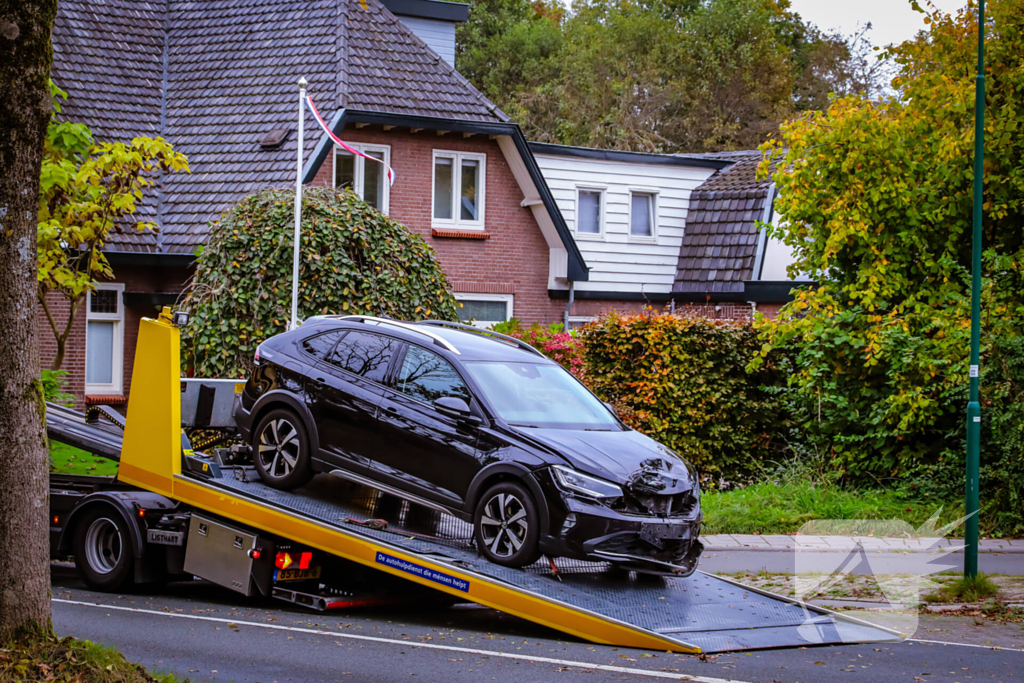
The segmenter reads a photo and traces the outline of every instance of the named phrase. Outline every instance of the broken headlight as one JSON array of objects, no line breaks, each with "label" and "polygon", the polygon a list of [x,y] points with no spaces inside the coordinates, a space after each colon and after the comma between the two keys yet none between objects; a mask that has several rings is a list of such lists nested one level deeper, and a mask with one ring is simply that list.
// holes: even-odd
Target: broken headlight
[{"label": "broken headlight", "polygon": [[553,478],[559,488],[568,492],[598,499],[606,499],[623,497],[623,490],[617,485],[599,478],[590,476],[568,468],[556,465],[551,467]]}]

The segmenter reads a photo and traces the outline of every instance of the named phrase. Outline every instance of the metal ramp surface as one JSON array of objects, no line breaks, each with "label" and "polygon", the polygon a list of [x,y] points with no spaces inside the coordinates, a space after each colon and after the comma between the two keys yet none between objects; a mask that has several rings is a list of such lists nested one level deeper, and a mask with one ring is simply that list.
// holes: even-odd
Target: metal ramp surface
[{"label": "metal ramp surface", "polygon": [[[755,590],[700,571],[687,578],[653,576],[618,570],[607,564],[560,559],[557,577],[544,559],[525,569],[506,568],[484,560],[472,546],[470,526],[458,519],[328,475],[317,475],[308,486],[290,493],[262,485],[252,469],[227,469],[216,479],[187,476],[194,483],[234,499],[246,500],[336,531],[339,545],[351,536],[370,541],[377,547],[375,567],[399,575],[422,566],[415,559],[444,568],[442,581],[452,580],[465,582],[466,599],[474,600],[472,585],[483,582],[510,590],[509,599],[527,595],[555,604],[671,642],[678,651],[707,652],[830,644],[900,641],[901,636],[890,630]],[[527,611],[507,609],[494,601],[475,600],[547,625],[573,632],[548,618],[535,618]],[[376,530],[344,520],[386,519],[388,529]],[[393,552],[412,559],[412,567],[405,567]],[[344,546],[327,549],[345,556]]]}]

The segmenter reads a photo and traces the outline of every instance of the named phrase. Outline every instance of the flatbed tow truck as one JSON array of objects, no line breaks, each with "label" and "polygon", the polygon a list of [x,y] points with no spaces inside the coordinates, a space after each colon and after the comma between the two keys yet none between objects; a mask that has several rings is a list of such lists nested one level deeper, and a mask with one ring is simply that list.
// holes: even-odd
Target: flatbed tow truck
[{"label": "flatbed tow truck", "polygon": [[[475,602],[595,643],[695,654],[763,648],[898,641],[904,634],[698,571],[687,578],[639,574],[601,563],[542,559],[532,566],[516,570],[487,562],[473,547],[469,525],[454,518],[327,475],[319,475],[308,485],[290,493],[265,486],[244,459],[244,450],[211,447],[218,433],[194,431],[228,427],[235,383],[227,380],[181,380],[177,315],[166,308],[157,320],[142,319],[126,420],[112,411],[94,410],[88,415],[50,404],[46,422],[50,438],[119,461],[117,477],[51,476],[51,547],[53,558],[73,557],[90,586],[115,590],[125,583],[143,583],[195,576],[247,595],[270,596],[319,610],[433,596],[451,602]],[[191,428],[192,444],[182,424]]]}]

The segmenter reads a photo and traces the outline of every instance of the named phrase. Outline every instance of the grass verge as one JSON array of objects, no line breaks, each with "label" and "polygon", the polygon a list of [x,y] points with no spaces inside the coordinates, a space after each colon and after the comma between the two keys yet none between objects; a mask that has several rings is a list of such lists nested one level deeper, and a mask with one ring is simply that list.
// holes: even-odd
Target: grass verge
[{"label": "grass verge", "polygon": [[[817,485],[811,480],[766,482],[722,492],[706,491],[700,499],[705,518],[704,534],[790,534],[799,531],[803,525],[814,520],[903,520],[916,530],[939,509],[940,505],[934,502],[926,503],[909,498],[898,490],[850,490],[835,484]],[[961,503],[943,507],[940,524],[957,519]],[[856,530],[867,536],[874,531],[872,525],[868,523]]]},{"label": "grass verge", "polygon": [[117,463],[108,459],[99,457],[69,445],[50,440],[49,450],[51,461],[51,471],[64,474],[110,476],[117,474]]},{"label": "grass verge", "polygon": [[938,590],[925,596],[926,602],[961,602],[974,603],[995,596],[999,593],[1000,586],[985,574],[979,573],[974,578],[962,577],[943,585]]},{"label": "grass verge", "polygon": [[24,631],[12,641],[0,647],[0,683],[47,681],[74,681],[78,683],[176,683],[181,680],[170,674],[151,674],[141,666],[127,661],[122,654],[112,648],[72,638],[61,638],[36,632]]}]

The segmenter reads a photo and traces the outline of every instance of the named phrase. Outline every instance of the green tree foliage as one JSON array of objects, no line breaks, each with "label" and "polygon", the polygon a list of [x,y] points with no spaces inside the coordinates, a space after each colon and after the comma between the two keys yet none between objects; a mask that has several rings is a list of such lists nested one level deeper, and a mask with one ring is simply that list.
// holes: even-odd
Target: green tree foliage
[{"label": "green tree foliage", "polygon": [[[191,319],[181,338],[184,367],[203,377],[240,377],[248,373],[258,343],[286,330],[290,319],[294,217],[294,195],[289,191],[269,190],[247,197],[213,224],[208,243],[198,256],[195,273],[186,291],[183,307],[191,311]],[[304,191],[299,283],[299,319],[320,314],[361,314],[411,320],[431,318],[457,321],[457,303],[431,247],[419,236],[365,204],[349,190],[339,192],[326,188],[314,188]]]},{"label": "green tree foliage", "polygon": [[[895,98],[877,102],[853,95],[835,101],[827,113],[813,112],[783,125],[779,140],[766,144],[779,194],[776,206],[786,223],[773,231],[797,256],[790,273],[813,273],[822,285],[799,293],[774,321],[761,321],[767,349],[793,344],[799,352],[791,384],[811,440],[832,454],[848,477],[893,478],[922,467],[947,471],[962,459],[968,374],[974,74],[977,27],[975,6],[954,15],[929,14],[927,33],[890,50],[897,69]],[[1024,450],[1021,446],[1020,366],[1024,360],[1024,274],[1024,107],[1024,0],[992,0],[987,62],[986,145],[984,212],[985,278],[983,309],[983,459],[990,480],[997,466],[1010,478],[985,491],[990,505],[1019,510],[1024,494]],[[955,476],[962,488],[962,469]]]},{"label": "green tree foliage", "polygon": [[471,6],[469,22],[457,29],[459,71],[522,125],[532,140],[640,151],[694,152],[746,148],[758,145],[788,116],[798,110],[827,107],[829,93],[863,92],[877,75],[866,63],[863,40],[847,40],[835,34],[823,34],[789,10],[786,0],[595,0],[574,2],[571,14],[555,0],[480,0]]},{"label": "green tree foliage", "polygon": [[616,406],[626,423],[658,440],[690,460],[707,479],[739,483],[766,461],[778,456],[789,423],[784,402],[775,388],[783,386],[789,363],[780,353],[771,353],[752,375],[745,368],[761,346],[750,324],[662,314],[610,315],[584,328],[580,337],[584,343],[586,383],[598,396]]},{"label": "green tree foliage", "polygon": [[[59,121],[55,117],[60,111],[60,99],[66,99],[66,94],[50,82],[54,113],[48,126],[41,175],[38,222],[38,299],[57,343],[57,350],[52,369],[60,369],[76,315],[98,279],[111,279],[113,274],[103,252],[112,231],[119,230],[129,223],[146,189],[154,184],[159,172],[188,171],[187,159],[162,138],[137,137],[129,143],[95,143],[91,131],[84,124]],[[56,292],[68,301],[70,313],[65,321],[57,321],[46,298],[49,292]],[[157,227],[150,221],[136,221],[133,228],[141,231]]]}]

